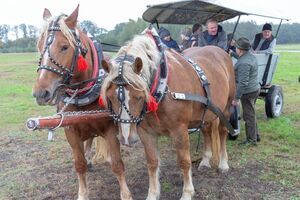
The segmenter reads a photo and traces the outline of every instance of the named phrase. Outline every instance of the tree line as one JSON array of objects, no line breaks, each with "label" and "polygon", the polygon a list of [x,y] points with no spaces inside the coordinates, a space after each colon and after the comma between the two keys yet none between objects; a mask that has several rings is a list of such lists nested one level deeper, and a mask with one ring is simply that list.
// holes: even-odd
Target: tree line
[{"label": "tree line", "polygon": [[[36,42],[39,35],[39,29],[32,25],[23,24],[12,26],[4,24],[0,26],[0,53],[21,52],[32,52],[36,51]],[[136,20],[130,20],[127,22],[117,24],[114,29],[109,31],[103,28],[98,27],[94,22],[87,20],[80,22],[79,26],[86,31],[89,36],[102,42],[121,46],[135,35],[140,33],[150,24],[139,18]],[[277,40],[277,44],[300,43],[300,23],[295,23],[291,24],[283,23],[278,34]],[[240,22],[235,33],[235,38],[242,36],[246,37],[251,40],[252,40],[256,33],[260,32],[262,28],[262,24],[258,24],[254,21],[250,21],[246,22]],[[191,25],[163,25],[162,26],[168,29],[171,33],[173,38],[180,44],[180,33],[183,28],[193,26]],[[235,22],[225,22],[220,24],[228,34],[234,30]],[[277,24],[272,24],[273,28],[273,33],[275,36],[279,25]]]}]

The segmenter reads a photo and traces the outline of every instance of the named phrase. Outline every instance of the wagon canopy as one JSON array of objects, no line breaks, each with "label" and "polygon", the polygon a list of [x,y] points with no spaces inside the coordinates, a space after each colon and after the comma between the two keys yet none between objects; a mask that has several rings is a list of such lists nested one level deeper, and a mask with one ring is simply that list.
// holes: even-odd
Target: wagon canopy
[{"label": "wagon canopy", "polygon": [[173,24],[192,24],[197,23],[204,24],[208,19],[213,18],[220,22],[242,15],[254,15],[271,18],[280,19],[285,19],[283,18],[260,15],[236,10],[225,7],[221,4],[213,3],[208,0],[186,0],[184,1],[179,1],[149,6],[147,10],[143,14],[143,19],[148,22],[152,23]]}]

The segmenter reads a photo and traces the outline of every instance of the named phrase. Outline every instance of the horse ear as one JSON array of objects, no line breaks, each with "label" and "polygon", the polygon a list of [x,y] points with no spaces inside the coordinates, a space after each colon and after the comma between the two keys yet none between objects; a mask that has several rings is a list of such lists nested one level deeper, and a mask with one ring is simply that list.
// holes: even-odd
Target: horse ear
[{"label": "horse ear", "polygon": [[43,19],[46,20],[50,18],[51,16],[52,18],[52,15],[50,11],[46,8],[45,7],[43,15]]},{"label": "horse ear", "polygon": [[101,63],[104,70],[108,73],[109,73],[110,69],[109,63],[105,60],[102,60]]},{"label": "horse ear", "polygon": [[135,73],[140,74],[141,71],[143,66],[143,63],[140,57],[137,57],[135,60],[134,64],[133,69]]},{"label": "horse ear", "polygon": [[79,3],[77,7],[74,11],[73,11],[71,15],[65,19],[65,22],[67,26],[71,29],[75,29],[77,22],[78,15],[79,9]]}]

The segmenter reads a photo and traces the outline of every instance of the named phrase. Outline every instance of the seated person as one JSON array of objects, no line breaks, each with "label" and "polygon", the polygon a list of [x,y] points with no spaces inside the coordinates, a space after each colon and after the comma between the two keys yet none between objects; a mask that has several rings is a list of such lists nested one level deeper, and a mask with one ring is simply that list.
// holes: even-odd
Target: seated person
[{"label": "seated person", "polygon": [[225,32],[221,26],[219,25],[215,19],[208,19],[206,23],[207,30],[203,32],[204,33],[200,35],[198,42],[198,46],[203,47],[203,46],[212,45],[217,46],[225,50],[227,50],[227,36]]},{"label": "seated person", "polygon": [[197,23],[193,25],[192,30],[192,35],[190,39],[190,47],[194,47],[198,46],[198,43],[199,37],[202,33],[202,26],[199,24]]},{"label": "seated person", "polygon": [[255,53],[259,53],[272,54],[274,50],[274,48],[276,44],[276,39],[272,34],[272,28],[271,24],[267,23],[263,25],[262,32],[255,35],[255,37],[252,43],[252,48],[254,52]]},{"label": "seated person", "polygon": [[190,43],[189,45],[190,38],[192,34],[192,29],[188,27],[185,27],[181,32],[180,37],[181,35],[181,42],[180,49],[183,50],[184,50],[190,47]]},{"label": "seated person", "polygon": [[176,41],[172,39],[170,33],[166,28],[162,27],[159,30],[159,35],[162,41],[167,47],[172,48],[179,52],[180,52],[180,49]]}]

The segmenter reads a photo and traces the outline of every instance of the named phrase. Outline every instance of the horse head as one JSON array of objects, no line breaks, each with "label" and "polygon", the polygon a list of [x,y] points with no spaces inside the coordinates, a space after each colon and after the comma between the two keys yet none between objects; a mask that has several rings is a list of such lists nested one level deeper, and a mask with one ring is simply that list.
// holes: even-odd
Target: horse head
[{"label": "horse head", "polygon": [[53,17],[48,9],[45,9],[43,16],[45,23],[44,29],[38,41],[37,46],[38,50],[41,54],[37,71],[38,71],[38,76],[33,89],[33,95],[39,105],[53,105],[58,103],[61,90],[64,87],[82,80],[90,74],[92,70],[87,66],[91,66],[91,56],[87,53],[88,49],[84,47],[83,41],[86,41],[87,36],[80,31],[77,27],[78,10],[79,6],[77,7],[70,16],[62,15],[57,17]]},{"label": "horse head", "polygon": [[108,63],[106,61],[102,61],[103,68],[109,73],[103,83],[101,90],[101,95],[104,101],[106,101],[107,105],[111,111],[114,121],[119,124],[120,140],[123,144],[131,146],[133,144],[137,141],[137,125],[142,121],[146,111],[146,106],[149,101],[149,96],[150,78],[160,60],[160,56],[154,41],[151,41],[146,35],[140,35],[135,37],[132,41],[125,46],[121,48],[115,58]]},{"label": "horse head", "polygon": [[[136,124],[138,124],[142,121],[143,117],[144,102],[147,98],[147,92],[140,89],[137,89],[137,85],[133,82],[126,80],[126,79],[123,73],[124,68],[132,69],[131,64],[134,68],[133,73],[139,74],[142,67],[142,62],[140,58],[134,58],[131,56],[123,56],[118,59],[108,64],[106,61],[102,61],[102,65],[104,69],[112,74],[118,72],[118,75],[110,81],[109,86],[107,81],[103,86],[108,88],[102,96],[106,96],[106,101],[108,106],[111,111],[114,121],[118,123],[119,125],[120,140],[123,145],[132,146],[138,139],[136,128]],[[118,70],[113,70],[115,68]]]}]

